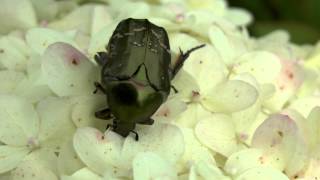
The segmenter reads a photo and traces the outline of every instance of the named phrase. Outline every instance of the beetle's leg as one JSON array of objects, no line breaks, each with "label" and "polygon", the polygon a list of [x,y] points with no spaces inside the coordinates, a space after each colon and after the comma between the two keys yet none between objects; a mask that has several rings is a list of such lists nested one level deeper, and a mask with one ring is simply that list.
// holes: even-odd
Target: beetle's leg
[{"label": "beetle's leg", "polygon": [[172,89],[173,89],[175,93],[178,93],[178,90],[172,85],[170,85]]},{"label": "beetle's leg", "polygon": [[103,109],[99,111],[95,112],[95,117],[99,118],[100,119],[108,120],[113,117],[112,116],[111,112],[109,108],[105,108],[107,109]]},{"label": "beetle's leg", "polygon": [[107,130],[111,127],[113,127],[113,124],[107,124],[106,130]]},{"label": "beetle's leg", "polygon": [[101,66],[104,66],[106,63],[108,58],[108,54],[105,52],[97,52],[96,56],[95,54],[94,57],[95,61]]},{"label": "beetle's leg", "polygon": [[159,91],[160,90],[156,87],[157,86],[153,84],[150,80],[148,75],[148,71],[145,65],[146,64],[141,64],[144,65],[146,77],[149,84],[155,91]]},{"label": "beetle's leg", "polygon": [[135,135],[135,140],[138,141],[139,139],[138,133],[132,130],[130,132],[134,133],[136,136]]},{"label": "beetle's leg", "polygon": [[148,125],[152,125],[154,122],[154,120],[150,118],[145,120],[144,120],[140,122],[136,122],[139,124]]},{"label": "beetle's leg", "polygon": [[187,52],[183,53],[183,52],[179,47],[180,54],[178,58],[173,66],[173,68],[171,68],[171,78],[173,79],[175,75],[176,75],[183,65],[184,62],[189,56],[192,52],[205,46],[205,44],[204,44],[197,46],[188,50]]},{"label": "beetle's leg", "polygon": [[96,88],[93,92],[95,95],[99,89],[101,91],[105,94],[106,94],[106,91],[103,87],[99,82],[94,82],[94,85]]}]

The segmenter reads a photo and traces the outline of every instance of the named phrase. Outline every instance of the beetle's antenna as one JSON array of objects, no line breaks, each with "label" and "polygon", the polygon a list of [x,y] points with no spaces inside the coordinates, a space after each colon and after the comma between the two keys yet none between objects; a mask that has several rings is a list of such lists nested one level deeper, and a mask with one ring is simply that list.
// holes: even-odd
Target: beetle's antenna
[{"label": "beetle's antenna", "polygon": [[174,78],[174,77],[181,68],[182,67],[184,62],[189,56],[192,52],[205,46],[205,44],[204,44],[197,46],[188,50],[188,51],[185,52],[187,53],[183,53],[183,52],[179,47],[180,54],[172,70],[172,77],[170,78]]}]

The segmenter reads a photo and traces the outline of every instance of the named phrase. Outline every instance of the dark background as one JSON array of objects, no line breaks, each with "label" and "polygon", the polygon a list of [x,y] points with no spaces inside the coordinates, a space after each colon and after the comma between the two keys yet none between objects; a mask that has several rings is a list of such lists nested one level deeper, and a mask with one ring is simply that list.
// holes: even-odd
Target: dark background
[{"label": "dark background", "polygon": [[316,43],[319,38],[320,40],[320,0],[228,0],[229,5],[232,7],[241,7],[246,9],[252,13],[254,18],[254,22],[249,26],[249,31],[251,35],[256,36],[260,36],[265,34],[273,30],[278,29],[282,29],[286,30],[290,33],[292,41],[298,44],[312,44]]}]

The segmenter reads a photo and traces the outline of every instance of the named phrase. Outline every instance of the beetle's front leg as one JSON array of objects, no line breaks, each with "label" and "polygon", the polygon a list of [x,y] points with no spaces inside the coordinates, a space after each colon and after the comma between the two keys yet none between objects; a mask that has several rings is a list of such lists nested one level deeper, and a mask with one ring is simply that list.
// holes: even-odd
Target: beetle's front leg
[{"label": "beetle's front leg", "polygon": [[94,82],[94,85],[96,88],[93,92],[95,95],[99,89],[101,91],[105,94],[106,94],[106,91],[102,85],[98,82]]},{"label": "beetle's front leg", "polygon": [[183,53],[184,52],[180,49],[179,48],[180,54],[178,58],[172,68],[170,68],[171,78],[173,79],[178,72],[182,67],[184,62],[189,56],[192,52],[205,46],[205,44],[204,44],[197,46],[188,50],[187,52]]},{"label": "beetle's front leg", "polygon": [[173,89],[175,93],[178,93],[178,90],[172,85],[170,85],[172,89]]},{"label": "beetle's front leg", "polygon": [[112,118],[112,116],[111,112],[109,108],[105,108],[107,109],[103,109],[99,111],[95,112],[95,117],[99,118],[100,119],[108,120]]},{"label": "beetle's front leg", "polygon": [[108,58],[108,54],[105,52],[97,52],[97,53],[94,57],[95,61],[101,66],[104,66],[106,63]]},{"label": "beetle's front leg", "polygon": [[152,125],[154,122],[154,120],[150,118],[147,119],[136,123],[139,123],[137,124],[148,125]]}]

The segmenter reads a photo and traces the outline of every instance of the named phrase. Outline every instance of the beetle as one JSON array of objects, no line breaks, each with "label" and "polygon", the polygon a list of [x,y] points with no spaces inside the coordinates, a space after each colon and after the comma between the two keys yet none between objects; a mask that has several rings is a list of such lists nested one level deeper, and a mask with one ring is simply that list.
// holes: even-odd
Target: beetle
[{"label": "beetle", "polygon": [[171,81],[181,68],[184,62],[192,52],[205,46],[204,44],[200,45],[189,50],[184,53],[180,50],[180,54],[174,64],[171,64],[171,56],[168,36],[165,29],[154,24],[145,19],[138,19],[128,18],[119,23],[113,33],[106,48],[106,52],[98,52],[93,58],[101,68],[101,83],[95,82],[94,84],[96,88],[94,92],[101,91],[107,96],[107,100],[108,108],[103,109],[94,113],[97,118],[106,120],[113,119],[113,123],[107,125],[107,128],[112,127],[112,130],[124,137],[128,136],[130,132],[135,134],[135,140],[139,139],[138,133],[134,131],[136,124],[152,125],[155,121],[150,118],[167,98],[170,93],[171,88],[176,92],[178,91],[171,85]]}]

